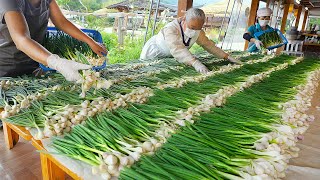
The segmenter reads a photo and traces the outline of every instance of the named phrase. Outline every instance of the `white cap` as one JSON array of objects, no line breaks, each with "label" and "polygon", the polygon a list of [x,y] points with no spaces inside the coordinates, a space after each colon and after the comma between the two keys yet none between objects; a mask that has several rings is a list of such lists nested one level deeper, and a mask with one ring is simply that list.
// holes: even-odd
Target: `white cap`
[{"label": "white cap", "polygon": [[262,8],[257,11],[257,15],[258,17],[267,16],[271,16],[272,12],[273,11],[269,8]]}]

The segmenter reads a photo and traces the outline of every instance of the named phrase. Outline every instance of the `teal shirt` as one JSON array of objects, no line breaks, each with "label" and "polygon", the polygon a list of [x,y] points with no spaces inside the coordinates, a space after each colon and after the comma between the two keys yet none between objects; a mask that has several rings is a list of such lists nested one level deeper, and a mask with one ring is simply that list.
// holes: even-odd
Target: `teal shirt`
[{"label": "teal shirt", "polygon": [[[256,24],[249,27],[247,31],[251,34],[251,35],[253,38],[255,33],[263,31],[261,28],[260,24],[258,23],[256,23]],[[247,50],[249,52],[258,52],[259,50],[254,43],[249,42],[249,46]],[[274,29],[268,25],[267,26],[267,30],[270,29]]]}]

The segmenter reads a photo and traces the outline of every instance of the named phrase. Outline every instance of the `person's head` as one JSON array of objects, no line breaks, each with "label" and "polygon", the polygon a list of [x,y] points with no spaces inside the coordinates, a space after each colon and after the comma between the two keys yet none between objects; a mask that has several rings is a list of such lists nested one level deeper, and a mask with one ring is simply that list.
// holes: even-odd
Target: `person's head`
[{"label": "person's head", "polygon": [[257,13],[257,21],[260,25],[260,26],[264,27],[267,26],[270,21],[272,12],[273,11],[269,8],[262,8],[258,10]]},{"label": "person's head", "polygon": [[203,10],[196,8],[190,8],[186,13],[183,19],[184,20],[184,24],[183,29],[185,33],[188,37],[192,37],[198,33],[199,33],[203,26],[205,22],[205,14]]}]

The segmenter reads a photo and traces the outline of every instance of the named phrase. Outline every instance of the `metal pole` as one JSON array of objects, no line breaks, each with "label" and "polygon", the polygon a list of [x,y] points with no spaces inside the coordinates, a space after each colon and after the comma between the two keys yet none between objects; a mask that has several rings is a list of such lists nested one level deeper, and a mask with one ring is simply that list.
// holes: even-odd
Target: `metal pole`
[{"label": "metal pole", "polygon": [[134,18],[136,18],[136,14],[134,12],[134,16],[132,18],[132,41],[134,37],[136,23],[136,19]]},{"label": "metal pole", "polygon": [[[274,11],[275,3],[275,1],[273,1],[272,7],[272,11]],[[271,28],[272,27],[273,19],[271,17],[270,23]]]},{"label": "metal pole", "polygon": [[[235,5],[236,0],[234,0],[234,3],[232,7],[232,11],[231,10],[230,19],[228,23],[228,26],[227,26],[226,33],[227,33],[228,29],[229,29],[229,25],[232,19],[232,15],[233,15],[234,4]],[[225,37],[224,40],[222,41],[221,48],[222,49],[225,40]],[[227,34],[226,34],[227,35]]]},{"label": "metal pole", "polygon": [[280,2],[278,2],[277,11],[276,15],[275,19],[276,17],[276,21],[275,28],[279,27],[278,26],[278,22],[279,12],[280,6]]},{"label": "metal pole", "polygon": [[145,45],[147,37],[149,26],[151,16],[153,4],[153,2],[155,1],[151,0],[151,2],[149,10],[148,20],[146,28],[146,31],[144,39],[144,44],[142,45]]},{"label": "metal pole", "polygon": [[[242,5],[243,1],[241,0],[240,8],[239,11],[237,19],[236,26],[235,25],[236,29],[239,21],[239,18],[241,13]],[[231,50],[234,38],[234,36],[235,32],[234,31],[232,38],[230,46],[230,50]]]},{"label": "metal pole", "polygon": [[228,9],[229,5],[231,0],[229,0],[227,6],[226,11],[225,9],[225,14],[220,28],[219,33],[218,40],[219,40],[222,30],[222,29],[224,25],[224,23]]},{"label": "metal pole", "polygon": [[[211,22],[210,20],[211,24],[211,31],[213,28],[213,23],[214,15],[211,16]],[[219,40],[219,37],[218,38]]]},{"label": "metal pole", "polygon": [[124,18],[123,16],[120,16],[118,22],[118,30],[117,28],[118,32],[118,41],[121,47],[122,45],[123,47],[124,40],[122,26],[123,28]]},{"label": "metal pole", "polygon": [[160,3],[160,0],[158,0],[155,14],[154,22],[152,32],[152,36],[154,36],[154,32],[156,27],[157,20],[159,7]]}]

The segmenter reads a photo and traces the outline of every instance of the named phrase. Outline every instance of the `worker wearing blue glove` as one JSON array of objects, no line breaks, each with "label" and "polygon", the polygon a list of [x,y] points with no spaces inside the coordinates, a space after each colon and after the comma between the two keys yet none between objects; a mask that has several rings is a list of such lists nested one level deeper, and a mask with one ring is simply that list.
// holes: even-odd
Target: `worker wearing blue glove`
[{"label": "worker wearing blue glove", "polygon": [[41,44],[45,36],[49,19],[50,18],[54,25],[61,30],[73,37],[88,44],[95,53],[101,56],[108,53],[106,49],[102,44],[96,42],[91,38],[85,34],[69,21],[63,15],[55,0],[0,0],[0,77],[7,76],[13,77],[25,74],[31,74],[34,70],[38,68],[38,63],[41,63],[59,71],[68,81],[76,81],[80,79],[80,76],[78,70],[91,68],[91,66],[78,63],[61,58],[51,53],[42,46]]},{"label": "worker wearing blue glove", "polygon": [[256,24],[249,27],[247,31],[243,36],[244,39],[248,41],[249,41],[248,51],[251,52],[257,52],[262,49],[261,48],[263,45],[261,41],[257,39],[254,38],[254,34],[258,32],[264,31],[270,29],[274,29],[267,24],[269,24],[272,13],[272,10],[269,8],[262,8],[257,11],[257,19]]}]

